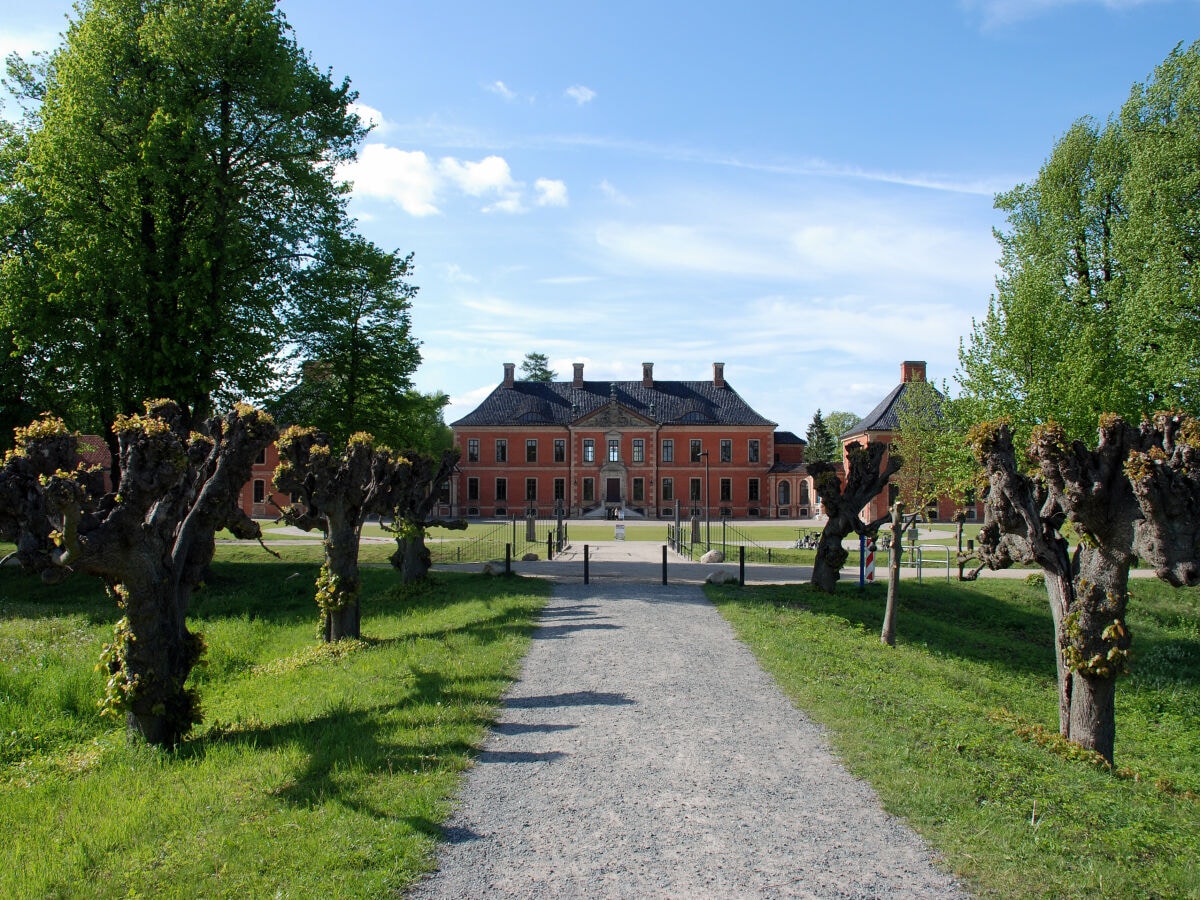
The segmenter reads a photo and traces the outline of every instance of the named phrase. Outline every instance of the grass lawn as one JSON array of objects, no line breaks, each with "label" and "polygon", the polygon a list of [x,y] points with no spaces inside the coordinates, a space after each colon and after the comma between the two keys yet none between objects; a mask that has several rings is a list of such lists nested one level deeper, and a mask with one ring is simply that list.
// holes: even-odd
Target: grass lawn
[{"label": "grass lawn", "polygon": [[828,728],[833,745],[854,773],[872,783],[891,812],[904,817],[935,846],[981,897],[1200,897],[1200,591],[1177,591],[1155,582],[1135,581],[1128,619],[1134,634],[1134,674],[1118,684],[1117,772],[1102,769],[1058,746],[1050,618],[1044,589],[998,578],[969,585],[903,582],[898,617],[899,645],[891,650],[878,642],[886,589],[846,587],[830,598],[801,587],[708,588],[709,595],[797,705]]},{"label": "grass lawn", "polygon": [[548,588],[543,582],[439,573],[427,590],[405,592],[389,567],[364,570],[363,640],[326,647],[316,641],[317,612],[312,596],[320,547],[287,547],[289,560],[274,562],[258,548],[222,548],[222,556],[254,560],[216,562],[210,582],[195,597],[190,627],[205,634],[208,664],[192,673],[204,701],[205,723],[174,752],[127,746],[122,724],[96,715],[105,679],[93,669],[118,613],[92,579],[77,578],[53,589],[8,570],[0,572],[0,847],[0,897],[376,897],[398,894],[431,864],[439,823],[505,688],[515,675]]}]

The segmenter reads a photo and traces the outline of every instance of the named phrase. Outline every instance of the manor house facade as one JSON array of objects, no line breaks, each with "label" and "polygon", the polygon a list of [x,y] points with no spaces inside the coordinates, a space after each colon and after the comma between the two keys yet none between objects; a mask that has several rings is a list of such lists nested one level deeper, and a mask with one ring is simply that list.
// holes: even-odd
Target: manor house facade
[{"label": "manor house facade", "polygon": [[564,515],[672,519],[678,506],[684,516],[751,518],[806,518],[819,514],[818,500],[804,464],[804,441],[754,411],[724,378],[724,364],[717,362],[707,381],[666,381],[654,379],[653,363],[644,363],[641,381],[586,381],[583,363],[575,363],[573,379],[546,383],[515,380],[515,364],[503,365],[503,380],[475,410],[450,425],[462,459],[449,487],[453,514],[471,517],[553,516],[560,508]]}]

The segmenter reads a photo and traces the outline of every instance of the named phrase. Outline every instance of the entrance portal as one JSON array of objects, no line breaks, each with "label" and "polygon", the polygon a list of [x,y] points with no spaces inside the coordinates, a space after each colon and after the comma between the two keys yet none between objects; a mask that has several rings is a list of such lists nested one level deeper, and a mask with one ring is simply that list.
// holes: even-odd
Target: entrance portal
[{"label": "entrance portal", "polygon": [[621,500],[621,480],[618,478],[606,478],[606,502],[613,503],[619,503]]}]

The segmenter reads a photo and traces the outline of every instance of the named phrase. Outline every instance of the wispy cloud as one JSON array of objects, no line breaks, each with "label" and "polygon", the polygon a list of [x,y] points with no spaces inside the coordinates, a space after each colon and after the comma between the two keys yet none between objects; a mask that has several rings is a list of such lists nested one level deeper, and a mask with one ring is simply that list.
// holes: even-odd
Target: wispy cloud
[{"label": "wispy cloud", "polygon": [[590,88],[582,85],[574,85],[566,89],[565,95],[581,106],[591,102],[596,96],[596,92]]},{"label": "wispy cloud", "polygon": [[631,267],[643,271],[777,281],[793,284],[816,284],[836,281],[859,285],[917,281],[947,286],[990,287],[997,252],[986,222],[957,222],[957,209],[928,209],[906,202],[899,210],[849,194],[833,192],[808,206],[792,209],[785,203],[713,199],[711,211],[699,210],[689,206],[673,206],[671,198],[655,198],[655,207],[667,211],[659,222],[611,219],[596,224],[590,234],[594,247],[615,271]]},{"label": "wispy cloud", "polygon": [[488,84],[484,85],[484,89],[502,98],[507,101],[512,101],[516,99],[516,93],[509,88],[503,81],[498,80]]},{"label": "wispy cloud", "polygon": [[606,179],[603,179],[598,186],[599,190],[611,201],[619,205],[628,206],[631,201],[622,192]]},{"label": "wispy cloud", "polygon": [[1163,0],[961,0],[963,7],[970,12],[978,14],[984,27],[1003,27],[1034,18],[1064,7],[1088,4],[1103,7],[1109,10],[1120,11],[1165,1]]}]

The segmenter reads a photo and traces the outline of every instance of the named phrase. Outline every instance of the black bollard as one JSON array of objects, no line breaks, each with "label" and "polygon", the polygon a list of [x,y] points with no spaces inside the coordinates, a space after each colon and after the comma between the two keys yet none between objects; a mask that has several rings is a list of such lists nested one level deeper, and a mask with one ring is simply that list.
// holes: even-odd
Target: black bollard
[{"label": "black bollard", "polygon": [[662,548],[662,583],[665,587],[668,583],[667,557],[668,557],[667,551],[668,547],[664,545]]},{"label": "black bollard", "polygon": [[505,572],[506,576],[512,574],[511,562],[512,552],[512,544],[506,542],[505,557]]},{"label": "black bollard", "polygon": [[739,546],[739,585],[745,587],[745,544]]},{"label": "black bollard", "polygon": [[589,583],[589,547],[585,543],[584,548],[584,583],[585,585]]}]

